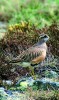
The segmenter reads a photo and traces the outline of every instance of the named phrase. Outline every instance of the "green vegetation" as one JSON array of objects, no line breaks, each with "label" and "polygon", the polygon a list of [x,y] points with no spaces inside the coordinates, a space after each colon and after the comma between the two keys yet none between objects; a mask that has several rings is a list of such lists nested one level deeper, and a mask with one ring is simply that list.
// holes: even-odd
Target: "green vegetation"
[{"label": "green vegetation", "polygon": [[47,25],[51,25],[51,23],[55,21],[58,22],[59,22],[59,0],[16,0],[18,1],[14,0],[6,0],[8,1],[4,0],[0,0],[0,16],[1,16],[0,20],[8,20],[9,22],[9,24],[20,23],[18,22],[24,21],[28,21],[40,28],[41,28]]}]

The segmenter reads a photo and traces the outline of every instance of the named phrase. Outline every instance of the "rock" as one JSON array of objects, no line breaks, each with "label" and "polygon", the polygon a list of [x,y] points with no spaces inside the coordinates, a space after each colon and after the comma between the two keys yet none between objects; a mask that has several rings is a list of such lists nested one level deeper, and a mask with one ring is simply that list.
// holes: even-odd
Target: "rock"
[{"label": "rock", "polygon": [[57,72],[50,70],[52,71],[47,71],[49,70],[45,71],[45,77],[52,78],[58,78],[59,76],[57,73]]},{"label": "rock", "polygon": [[33,86],[36,86],[38,88],[36,89],[41,89],[45,90],[50,89],[59,89],[59,82],[55,80],[54,82],[52,79],[46,78],[41,78],[43,79],[38,79],[34,82]]},{"label": "rock", "polygon": [[16,86],[19,86],[19,91],[21,89],[22,90],[26,90],[24,89],[28,88],[28,86],[32,87],[35,80],[31,77],[27,77],[29,78],[23,78],[19,80],[18,81],[16,84]]},{"label": "rock", "polygon": [[10,80],[3,80],[3,84],[4,86],[9,85],[9,86],[13,85],[13,82]]}]

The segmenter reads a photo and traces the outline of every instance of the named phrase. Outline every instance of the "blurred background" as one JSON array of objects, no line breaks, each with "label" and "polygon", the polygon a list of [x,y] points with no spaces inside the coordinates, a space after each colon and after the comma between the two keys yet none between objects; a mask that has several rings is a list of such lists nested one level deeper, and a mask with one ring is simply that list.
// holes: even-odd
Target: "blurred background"
[{"label": "blurred background", "polygon": [[8,22],[9,24],[13,24],[18,23],[22,21],[28,21],[35,25],[39,28],[41,28],[47,25],[48,26],[52,24],[54,22],[59,22],[59,0],[0,0],[0,21]]}]

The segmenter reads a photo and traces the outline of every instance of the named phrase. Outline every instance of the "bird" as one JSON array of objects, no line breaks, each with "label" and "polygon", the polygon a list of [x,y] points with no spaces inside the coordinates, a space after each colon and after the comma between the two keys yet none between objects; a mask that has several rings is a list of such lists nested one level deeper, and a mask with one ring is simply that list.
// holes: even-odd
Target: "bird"
[{"label": "bird", "polygon": [[38,64],[44,60],[46,58],[47,46],[46,42],[49,40],[49,36],[47,34],[43,33],[39,35],[39,41],[35,44],[22,52],[21,54],[16,57],[11,59],[10,62],[11,63],[25,62],[29,62],[31,66],[34,66]]}]

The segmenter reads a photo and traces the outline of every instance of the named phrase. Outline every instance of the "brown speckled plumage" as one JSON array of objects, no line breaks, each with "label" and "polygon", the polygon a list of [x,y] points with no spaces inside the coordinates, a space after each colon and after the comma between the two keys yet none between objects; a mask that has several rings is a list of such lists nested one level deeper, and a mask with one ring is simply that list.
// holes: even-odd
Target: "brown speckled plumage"
[{"label": "brown speckled plumage", "polygon": [[[20,62],[29,62],[34,65],[35,64],[37,64],[41,62],[45,59],[46,55],[47,48],[46,41],[50,38],[45,34],[44,33],[41,37],[41,39],[38,43],[24,51],[18,56],[15,58],[14,58],[10,61],[11,63]],[[47,40],[44,40],[45,39]]]}]

